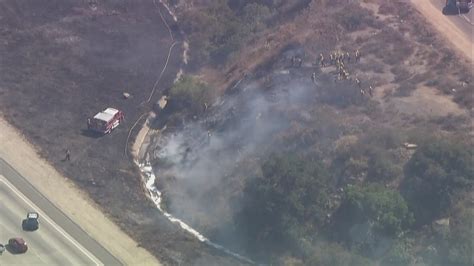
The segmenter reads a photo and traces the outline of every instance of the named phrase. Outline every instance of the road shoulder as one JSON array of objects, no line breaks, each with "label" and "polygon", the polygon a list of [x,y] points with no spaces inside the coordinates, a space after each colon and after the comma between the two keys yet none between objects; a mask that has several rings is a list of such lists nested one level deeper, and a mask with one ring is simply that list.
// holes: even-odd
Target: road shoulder
[{"label": "road shoulder", "polygon": [[144,249],[137,246],[137,244],[116,225],[105,216],[86,194],[82,192],[69,180],[60,174],[46,161],[40,157],[32,145],[15,129],[11,126],[0,116],[0,156],[26,178],[32,185],[52,202],[70,218],[76,222],[80,227],[126,265],[136,264],[145,265],[159,265],[157,259]]},{"label": "road shoulder", "polygon": [[443,15],[441,11],[435,6],[432,1],[428,1],[410,0],[411,4],[423,15],[429,24],[430,24],[449,42],[462,54],[465,56],[472,62],[474,58],[474,46],[472,45],[471,36],[469,36],[458,27],[447,17]]}]

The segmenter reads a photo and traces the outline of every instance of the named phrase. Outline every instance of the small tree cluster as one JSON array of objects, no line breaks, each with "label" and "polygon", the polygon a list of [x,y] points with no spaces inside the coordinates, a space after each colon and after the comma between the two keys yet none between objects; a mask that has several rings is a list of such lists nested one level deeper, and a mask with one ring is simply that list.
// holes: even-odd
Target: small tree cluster
[{"label": "small tree cluster", "polygon": [[376,184],[371,184],[365,187],[357,186],[353,186],[348,188],[345,194],[343,205],[352,216],[352,224],[368,222],[374,224],[375,228],[389,235],[395,236],[412,223],[413,219],[412,213],[408,210],[408,206],[403,198],[397,191],[391,190]]},{"label": "small tree cluster", "polygon": [[446,213],[461,195],[463,191],[468,191],[472,188],[474,176],[473,151],[470,145],[461,142],[454,139],[443,139],[433,138],[426,141],[417,150],[405,167],[405,181],[403,185],[403,192],[415,214],[416,221],[418,225],[429,223],[434,219]]},{"label": "small tree cluster", "polygon": [[214,0],[205,7],[190,9],[181,14],[182,20],[181,28],[187,33],[192,48],[191,61],[194,65],[206,63],[210,61],[214,63],[222,63],[234,52],[240,49],[244,43],[245,43],[257,33],[260,32],[266,28],[266,22],[273,14],[269,7],[265,5],[257,3],[248,3],[239,5],[236,10],[231,9],[228,2],[224,0]]},{"label": "small tree cluster", "polygon": [[194,115],[198,115],[204,111],[207,105],[210,105],[213,101],[213,92],[211,88],[205,83],[201,81],[197,78],[189,75],[184,75],[174,84],[170,91],[170,108],[177,111],[184,110],[189,114]]},{"label": "small tree cluster", "polygon": [[291,250],[297,249],[302,238],[310,238],[324,222],[325,216],[325,205],[328,201],[327,186],[329,176],[325,168],[321,164],[307,161],[295,155],[273,155],[261,166],[262,176],[251,179],[246,185],[242,210],[238,215],[239,227],[246,235],[250,243],[248,247],[264,246],[270,251],[274,252],[280,249]]}]

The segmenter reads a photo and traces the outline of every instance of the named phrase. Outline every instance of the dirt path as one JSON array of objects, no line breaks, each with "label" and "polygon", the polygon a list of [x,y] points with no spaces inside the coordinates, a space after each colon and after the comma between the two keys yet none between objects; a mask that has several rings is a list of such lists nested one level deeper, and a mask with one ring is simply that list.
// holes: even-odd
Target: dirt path
[{"label": "dirt path", "polygon": [[10,164],[20,173],[28,179],[30,183],[53,202],[58,207],[79,225],[92,237],[119,259],[126,265],[157,265],[161,264],[155,258],[143,248],[137,247],[137,243],[124,233],[114,223],[104,216],[91,200],[70,181],[60,174],[50,165],[43,159],[39,157],[35,149],[17,130],[12,127],[0,116],[0,156]]},{"label": "dirt path", "polygon": [[409,0],[416,8],[427,20],[430,23],[448,40],[452,43],[455,48],[464,55],[472,62],[474,61],[474,47],[472,43],[472,32],[466,32],[460,29],[451,19],[456,17],[451,18],[443,15],[439,7],[435,5],[432,1],[426,0],[422,1],[418,0]]}]

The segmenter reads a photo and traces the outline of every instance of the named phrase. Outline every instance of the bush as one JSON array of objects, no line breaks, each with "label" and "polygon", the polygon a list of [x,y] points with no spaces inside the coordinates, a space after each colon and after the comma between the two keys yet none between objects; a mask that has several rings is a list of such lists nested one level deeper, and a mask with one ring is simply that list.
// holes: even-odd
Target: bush
[{"label": "bush", "polygon": [[343,150],[339,145],[335,152],[335,158],[332,163],[332,169],[335,176],[340,177],[358,177],[362,178],[366,176],[373,181],[389,181],[397,177],[401,176],[403,172],[401,164],[393,153],[393,149],[400,147],[405,134],[393,128],[386,128],[382,127],[373,129],[368,132],[355,143],[352,141],[351,145],[346,145]]},{"label": "bush", "polygon": [[448,251],[447,254],[442,254],[445,260],[443,264],[446,265],[472,265],[472,256],[473,244],[472,240],[473,238],[472,223],[474,220],[474,211],[471,206],[467,208],[469,209],[464,209],[461,214],[452,221],[451,232],[442,250]]},{"label": "bush", "polygon": [[183,75],[173,86],[170,91],[170,108],[174,110],[183,110],[187,113],[193,115],[197,115],[201,113],[205,110],[205,104],[210,105],[213,101],[213,93],[211,88],[206,84],[195,77],[187,75]]},{"label": "bush", "polygon": [[366,223],[373,224],[375,230],[390,236],[395,236],[412,223],[413,215],[409,211],[406,203],[402,196],[396,191],[388,189],[382,186],[375,184],[370,184],[366,187],[354,186],[347,188],[342,204],[336,214],[335,221],[339,231],[341,231],[344,237],[348,238],[348,233],[353,226]]},{"label": "bush", "polygon": [[234,11],[225,0],[214,0],[207,4],[205,8],[196,8],[184,11],[181,15],[182,19],[181,27],[187,34],[192,48],[191,61],[192,65],[200,65],[209,62],[220,64],[224,62],[234,52],[240,49],[242,45],[259,32],[266,28],[266,21],[272,16],[272,12],[267,6],[256,3],[250,3]]},{"label": "bush", "polygon": [[474,175],[474,168],[472,162],[473,155],[472,146],[455,140],[433,138],[420,145],[420,146],[405,167],[405,180],[402,186],[404,195],[408,200],[410,208],[414,211],[417,224],[420,225],[428,223],[445,213],[450,209],[452,203],[456,201],[463,191],[467,191],[472,187]]},{"label": "bush", "polygon": [[306,262],[306,265],[332,266],[367,266],[374,265],[370,260],[361,256],[354,254],[350,253],[340,246],[336,244],[330,244],[319,247],[310,257]]},{"label": "bush", "polygon": [[393,94],[393,96],[398,97],[408,97],[412,95],[413,91],[415,91],[417,88],[416,84],[412,84],[414,83],[406,81],[408,82],[403,81],[405,82],[401,82],[399,86],[398,86],[396,90]]},{"label": "bush", "polygon": [[379,127],[381,128],[376,128],[369,131],[364,137],[361,141],[361,145],[368,147],[372,146],[377,148],[386,150],[398,148],[403,143],[404,133],[399,129],[391,127]]},{"label": "bush", "polygon": [[240,39],[234,36],[239,33],[237,17],[227,4],[225,0],[215,0],[209,3],[207,8],[197,8],[184,11],[181,15],[182,19],[181,27],[188,37],[192,48],[191,61],[192,65],[199,65],[208,62],[212,57],[221,56],[221,54],[231,52],[236,46],[240,45]]},{"label": "bush", "polygon": [[383,261],[383,265],[390,266],[400,266],[411,265],[414,261],[414,248],[413,241],[406,239],[401,239],[394,244],[388,253],[385,257]]},{"label": "bush", "polygon": [[460,210],[455,210],[457,213],[450,218],[448,235],[431,239],[430,243],[427,243],[428,247],[421,252],[420,256],[422,256],[424,262],[428,265],[438,266],[453,265],[472,266],[472,251],[473,245],[472,241],[473,237],[472,226],[472,222],[474,219],[474,211],[467,198],[463,205],[468,205],[460,207]]},{"label": "bush", "polygon": [[243,9],[242,20],[245,25],[247,29],[246,31],[254,34],[265,29],[266,25],[265,23],[272,15],[272,11],[266,6],[256,3],[248,3]]},{"label": "bush", "polygon": [[469,124],[470,120],[469,116],[465,115],[456,115],[448,114],[447,116],[437,117],[430,120],[440,126],[443,130],[450,131],[458,131]]},{"label": "bush", "polygon": [[[370,11],[366,9],[361,8],[357,5],[352,5],[334,15],[338,18],[338,21],[346,30],[351,31],[362,30],[367,27],[368,24],[374,23],[371,21],[372,17]],[[351,12],[347,12],[348,8],[350,8]]]},{"label": "bush", "polygon": [[401,166],[396,165],[390,157],[388,153],[381,150],[374,150],[369,158],[368,166],[368,170],[367,177],[372,181],[379,181],[381,182],[386,181],[390,181],[402,175],[403,171]]},{"label": "bush", "polygon": [[325,217],[325,205],[328,200],[327,190],[328,174],[325,168],[320,163],[309,162],[294,155],[273,155],[261,166],[262,172],[262,177],[250,179],[245,187],[242,209],[237,216],[238,226],[245,235],[249,243],[247,247],[254,251],[258,247],[274,251],[287,249],[295,251],[302,239],[314,234],[319,226],[323,224]]}]

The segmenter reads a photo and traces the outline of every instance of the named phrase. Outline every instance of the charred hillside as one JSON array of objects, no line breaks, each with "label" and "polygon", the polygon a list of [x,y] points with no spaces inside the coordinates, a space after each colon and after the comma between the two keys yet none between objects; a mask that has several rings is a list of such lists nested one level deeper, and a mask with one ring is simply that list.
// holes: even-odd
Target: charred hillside
[{"label": "charred hillside", "polygon": [[[225,265],[229,259],[207,248],[177,229],[162,216],[144,194],[140,173],[125,152],[129,131],[139,117],[150,110],[152,104],[160,98],[161,90],[171,85],[182,62],[182,46],[177,44],[170,54],[168,64],[150,105],[142,104],[147,100],[168,56],[169,48],[172,42],[169,33],[158,12],[158,7],[171,24],[172,20],[163,6],[157,6],[151,0],[127,1],[8,0],[0,2],[0,110],[4,118],[22,132],[25,136],[53,166],[87,193],[102,211],[140,244],[166,264],[200,262],[207,265],[211,262]],[[111,134],[101,138],[87,132],[87,118],[108,107],[115,107],[125,112],[126,120]],[[70,151],[70,161],[64,161],[66,148]],[[123,91],[132,96],[125,101],[122,96]],[[134,138],[135,130],[130,139]]]},{"label": "charred hillside", "polygon": [[[163,207],[214,241],[261,262],[281,264],[326,265],[404,265],[420,261],[433,265],[469,265],[471,247],[468,226],[472,211],[470,191],[472,184],[472,143],[469,136],[471,98],[467,97],[471,78],[465,75],[468,67],[448,49],[432,50],[431,44],[446,46],[406,3],[399,1],[390,2],[368,1],[359,3],[340,1],[313,1],[290,22],[268,26],[247,40],[254,46],[228,51],[225,63],[217,62],[219,69],[204,68],[191,75],[184,76],[169,90],[169,105],[158,113],[154,126],[163,130],[155,138],[149,153],[157,178],[156,184],[163,194]],[[270,4],[260,3],[261,7],[276,12]],[[448,91],[446,86],[455,86],[456,90]],[[453,67],[446,72],[445,63]]]}]

